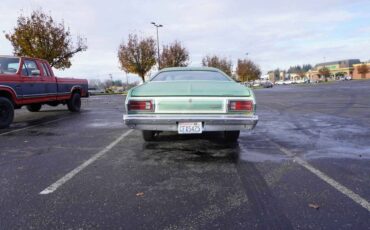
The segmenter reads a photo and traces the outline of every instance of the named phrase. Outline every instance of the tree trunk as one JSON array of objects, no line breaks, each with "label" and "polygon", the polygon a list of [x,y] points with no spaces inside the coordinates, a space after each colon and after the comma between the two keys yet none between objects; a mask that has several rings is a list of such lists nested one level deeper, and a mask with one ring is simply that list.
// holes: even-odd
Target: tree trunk
[{"label": "tree trunk", "polygon": [[145,81],[145,74],[137,74],[142,78],[144,84]]}]

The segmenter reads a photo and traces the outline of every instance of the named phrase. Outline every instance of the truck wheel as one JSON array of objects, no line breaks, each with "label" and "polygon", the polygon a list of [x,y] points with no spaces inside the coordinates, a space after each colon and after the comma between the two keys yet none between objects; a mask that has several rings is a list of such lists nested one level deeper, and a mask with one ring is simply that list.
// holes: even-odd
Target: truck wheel
[{"label": "truck wheel", "polygon": [[81,107],[81,99],[80,94],[77,93],[73,94],[70,100],[69,101],[68,99],[67,106],[69,110],[69,111],[74,112],[79,112]]},{"label": "truck wheel", "polygon": [[27,105],[27,110],[31,112],[39,112],[42,106],[41,104],[30,104],[32,105]]},{"label": "truck wheel", "polygon": [[240,131],[225,131],[224,134],[225,140],[229,142],[236,142],[238,140],[240,133]]},{"label": "truck wheel", "polygon": [[143,139],[146,141],[153,141],[154,139],[155,131],[148,130],[144,130],[142,131]]},{"label": "truck wheel", "polygon": [[12,122],[14,118],[14,107],[12,103],[9,99],[2,97],[0,97],[0,128],[4,128],[9,127],[9,126]]}]

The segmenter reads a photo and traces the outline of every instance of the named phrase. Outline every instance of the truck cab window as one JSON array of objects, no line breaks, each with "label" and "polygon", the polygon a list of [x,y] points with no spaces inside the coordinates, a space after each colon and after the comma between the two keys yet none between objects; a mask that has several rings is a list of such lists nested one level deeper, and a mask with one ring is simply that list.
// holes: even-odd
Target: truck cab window
[{"label": "truck cab window", "polygon": [[37,66],[36,62],[31,60],[25,60],[23,65],[22,68],[22,75],[27,76],[33,76],[35,77],[40,75],[40,71]]},{"label": "truck cab window", "polygon": [[47,67],[45,63],[41,63],[42,68],[44,73],[44,76],[51,76]]}]

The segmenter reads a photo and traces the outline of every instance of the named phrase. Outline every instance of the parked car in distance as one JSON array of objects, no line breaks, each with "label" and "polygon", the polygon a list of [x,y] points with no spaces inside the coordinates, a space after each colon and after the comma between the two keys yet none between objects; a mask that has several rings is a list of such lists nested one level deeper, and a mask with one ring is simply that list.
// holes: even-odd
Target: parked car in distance
[{"label": "parked car in distance", "polygon": [[352,77],[347,75],[347,76],[344,77],[346,81],[347,80],[352,80]]},{"label": "parked car in distance", "polygon": [[126,111],[123,118],[125,123],[129,128],[142,130],[144,140],[149,141],[154,140],[156,135],[163,131],[174,131],[180,134],[198,134],[204,132],[211,132],[218,131],[223,132],[224,136],[227,141],[235,141],[239,138],[240,130],[250,130],[254,128],[259,120],[256,114],[256,102],[253,91],[251,89],[241,85],[233,80],[223,72],[215,68],[201,67],[202,68],[179,67],[177,68],[167,68],[160,71],[149,81],[130,90],[127,95],[125,103]]},{"label": "parked car in distance", "polygon": [[273,83],[270,81],[264,81],[266,82],[262,82],[261,85],[263,88],[272,88],[273,87]]},{"label": "parked car in distance", "polygon": [[278,81],[277,82],[276,80],[275,85],[283,85],[284,83],[284,81],[280,80]]},{"label": "parked car in distance", "polygon": [[292,84],[292,81],[290,80],[286,80],[282,83],[285,85],[289,85]]},{"label": "parked car in distance", "polygon": [[295,83],[297,84],[301,84],[306,82],[306,80],[304,79],[298,79],[300,80],[296,80]]},{"label": "parked car in distance", "polygon": [[102,89],[92,88],[88,88],[88,91],[89,95],[95,95],[104,94],[105,92],[106,91]]},{"label": "parked car in distance", "polygon": [[61,78],[55,77],[52,69],[47,61],[40,59],[24,57],[6,56],[0,56],[0,128],[6,128],[12,123],[14,116],[14,109],[18,109],[25,105],[30,112],[38,112],[44,104],[52,106],[57,106],[60,104],[66,104],[69,110],[73,112],[79,112],[81,105],[81,97],[88,97],[88,85],[87,80],[83,79],[65,78]]}]

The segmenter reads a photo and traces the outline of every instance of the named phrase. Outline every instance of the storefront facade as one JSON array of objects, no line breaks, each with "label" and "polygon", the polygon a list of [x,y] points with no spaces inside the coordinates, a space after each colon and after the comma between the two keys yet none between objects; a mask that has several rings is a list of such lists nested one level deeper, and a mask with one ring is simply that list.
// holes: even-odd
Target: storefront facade
[{"label": "storefront facade", "polygon": [[330,73],[329,81],[330,80],[334,80],[338,79],[343,76],[349,76],[353,77],[354,71],[354,65],[361,63],[359,59],[348,59],[344,60],[330,62],[322,63],[317,64],[313,69],[308,72],[308,77],[309,77],[311,81],[315,81],[322,80],[322,76],[320,76],[319,71],[320,69],[325,67],[329,69]]}]

